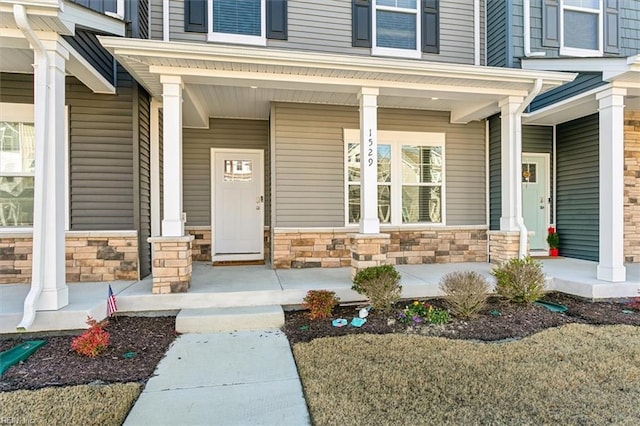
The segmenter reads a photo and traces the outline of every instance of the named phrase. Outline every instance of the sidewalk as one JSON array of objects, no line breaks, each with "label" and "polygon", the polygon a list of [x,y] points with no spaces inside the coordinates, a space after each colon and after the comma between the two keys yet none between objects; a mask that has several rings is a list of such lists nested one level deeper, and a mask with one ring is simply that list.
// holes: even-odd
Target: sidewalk
[{"label": "sidewalk", "polygon": [[185,334],[178,337],[156,369],[156,376],[151,378],[126,419],[126,425],[308,425],[310,421],[300,381],[287,338],[279,329],[203,334]]}]

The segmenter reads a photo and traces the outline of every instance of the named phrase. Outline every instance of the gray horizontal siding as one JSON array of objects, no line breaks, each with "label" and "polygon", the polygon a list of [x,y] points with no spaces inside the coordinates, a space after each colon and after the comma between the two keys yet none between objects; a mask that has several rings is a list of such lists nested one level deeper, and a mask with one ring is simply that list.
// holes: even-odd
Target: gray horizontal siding
[{"label": "gray horizontal siding", "polygon": [[[117,95],[99,95],[93,93],[75,78],[68,76],[66,87],[66,102],[69,112],[69,119],[70,219],[71,230],[128,230],[135,229],[133,217],[134,208],[133,189],[133,147],[132,82],[128,74],[121,72],[118,79],[119,83]],[[33,76],[21,74],[0,74],[0,102],[33,103]]]},{"label": "gray horizontal siding", "polygon": [[501,121],[499,115],[495,115],[489,118],[489,183],[489,201],[490,205],[489,212],[489,225],[491,230],[500,230],[501,204]]},{"label": "gray horizontal siding", "polygon": [[560,253],[565,256],[595,261],[599,260],[599,145],[598,114],[589,116],[559,125],[556,130],[557,144],[557,219],[556,223],[560,239]]},{"label": "gray horizontal siding", "polygon": [[[343,128],[359,128],[358,109],[349,107],[289,104],[277,104],[275,109],[276,218],[278,227],[335,227],[344,226],[344,155]],[[485,178],[484,123],[477,122],[466,125],[449,125],[449,114],[444,112],[380,109],[378,113],[378,130],[425,132],[444,132],[446,136],[446,216],[448,225],[481,225],[486,223],[485,212]]]},{"label": "gray horizontal siding", "polygon": [[507,63],[507,51],[508,47],[506,43],[507,41],[507,2],[500,0],[488,0],[487,5],[487,23],[488,27],[487,36],[487,65],[491,66],[504,67]]},{"label": "gray horizontal siding", "polygon": [[[183,144],[184,210],[187,215],[187,226],[211,226],[211,194],[210,171],[211,167],[210,148],[259,149],[265,150],[265,212],[270,212],[270,176],[268,140],[269,134],[269,126],[268,121],[248,120],[211,119],[209,129],[183,129]],[[269,226],[269,215],[265,214],[265,224]]]},{"label": "gray horizontal siding", "polygon": [[578,75],[575,80],[553,89],[536,97],[529,107],[529,111],[535,111],[585,92],[606,84],[602,79],[602,73],[589,73],[585,72]]},{"label": "gray horizontal siding", "polygon": [[69,127],[70,149],[69,157],[71,226],[71,230],[121,230],[138,228],[134,222],[134,183],[133,123],[139,118],[133,116],[133,84],[130,75],[119,69],[117,95],[101,95],[93,93],[75,78],[67,78],[67,103],[69,107]]},{"label": "gray horizontal siding", "polygon": [[137,102],[138,116],[137,129],[139,144],[138,143],[137,157],[138,171],[136,179],[138,186],[136,205],[136,222],[138,233],[138,241],[140,265],[140,274],[143,278],[151,273],[151,247],[147,240],[151,235],[151,199],[150,150],[150,97],[144,89],[139,88]]},{"label": "gray horizontal siding", "polygon": [[150,9],[149,28],[150,38],[156,40],[163,40],[163,16],[162,1],[155,1],[151,0],[150,3]]},{"label": "gray horizontal siding", "polygon": [[[267,40],[269,47],[366,56],[370,55],[370,48],[352,48],[351,9],[351,0],[327,0],[320,2],[313,0],[288,1],[288,40]],[[440,54],[423,54],[424,59],[431,61],[472,64],[474,59],[473,9],[468,0],[451,0],[440,3]],[[170,0],[170,37],[172,41],[206,42],[206,34],[188,32],[184,32],[184,4],[182,0]],[[156,5],[151,10],[152,37],[161,39],[162,8]]]}]

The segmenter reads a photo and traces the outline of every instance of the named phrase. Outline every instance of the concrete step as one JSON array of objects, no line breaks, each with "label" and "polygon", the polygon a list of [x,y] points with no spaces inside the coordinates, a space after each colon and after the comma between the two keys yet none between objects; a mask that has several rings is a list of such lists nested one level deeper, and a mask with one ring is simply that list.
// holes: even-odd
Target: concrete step
[{"label": "concrete step", "polygon": [[284,313],[281,305],[270,305],[266,306],[235,307],[219,308],[210,308],[182,309],[178,314],[176,318],[176,331],[180,333],[201,333],[224,332],[243,330],[260,330],[270,328],[281,328],[284,324]]}]

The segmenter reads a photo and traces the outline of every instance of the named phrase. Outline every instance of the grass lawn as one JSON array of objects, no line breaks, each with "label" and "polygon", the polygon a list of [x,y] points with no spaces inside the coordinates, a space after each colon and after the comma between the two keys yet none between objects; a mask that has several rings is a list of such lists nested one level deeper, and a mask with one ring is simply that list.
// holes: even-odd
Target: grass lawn
[{"label": "grass lawn", "polygon": [[100,426],[121,425],[141,390],[141,385],[137,383],[125,383],[100,386],[84,385],[64,387],[52,387],[35,390],[23,390],[0,393],[0,420],[5,424],[62,425],[93,425]]},{"label": "grass lawn", "polygon": [[573,324],[558,328],[549,329],[522,340],[505,343],[484,343],[411,335],[355,335],[321,339],[294,345],[293,350],[313,421],[315,425],[410,424],[610,424],[640,425],[640,330],[633,326],[597,326]]}]

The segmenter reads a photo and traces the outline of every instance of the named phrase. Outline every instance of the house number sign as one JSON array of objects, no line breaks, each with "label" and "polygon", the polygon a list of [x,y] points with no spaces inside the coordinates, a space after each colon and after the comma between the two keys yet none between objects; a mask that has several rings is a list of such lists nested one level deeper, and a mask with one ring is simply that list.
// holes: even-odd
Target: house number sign
[{"label": "house number sign", "polygon": [[373,130],[369,129],[368,148],[367,154],[368,164],[369,167],[373,166],[374,162],[373,155],[373,148],[372,148],[374,143],[372,135],[372,131]]}]

